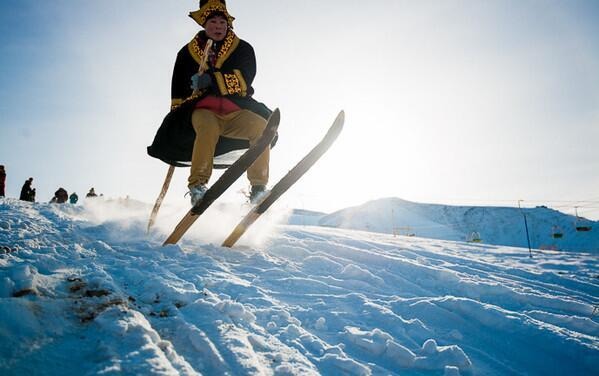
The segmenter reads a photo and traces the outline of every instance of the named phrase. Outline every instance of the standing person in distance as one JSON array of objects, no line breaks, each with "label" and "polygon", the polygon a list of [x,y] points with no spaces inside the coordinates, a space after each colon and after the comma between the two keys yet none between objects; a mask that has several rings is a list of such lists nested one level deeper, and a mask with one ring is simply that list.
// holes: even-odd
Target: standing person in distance
[{"label": "standing person in distance", "polygon": [[64,188],[60,187],[55,193],[53,198],[52,198],[50,202],[53,203],[65,203],[68,199],[68,193]]},{"label": "standing person in distance", "polygon": [[74,191],[69,197],[69,202],[74,205],[75,204],[78,202],[78,196]]},{"label": "standing person in distance", "polygon": [[95,191],[95,189],[93,186],[86,195],[86,198],[93,198],[97,197],[97,195]]},{"label": "standing person in distance", "polygon": [[6,177],[6,173],[4,165],[0,165],[0,197],[5,197],[5,187]]},{"label": "standing person in distance", "polygon": [[35,202],[35,188],[32,188],[33,177],[29,177],[25,182],[22,187],[19,199],[25,201]]}]

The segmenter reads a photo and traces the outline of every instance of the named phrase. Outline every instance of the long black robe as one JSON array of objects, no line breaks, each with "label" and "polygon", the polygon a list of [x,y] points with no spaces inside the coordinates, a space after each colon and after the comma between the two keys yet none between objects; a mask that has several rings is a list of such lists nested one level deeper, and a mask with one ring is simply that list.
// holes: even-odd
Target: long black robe
[{"label": "long black robe", "polygon": [[[197,34],[194,39],[180,50],[177,56],[173,73],[171,93],[172,103],[172,109],[166,116],[156,134],[153,143],[146,149],[149,155],[172,165],[181,166],[183,162],[190,162],[192,155],[195,133],[191,123],[191,115],[197,102],[208,95],[222,96],[229,99],[243,109],[249,110],[266,119],[270,116],[271,110],[263,104],[252,98],[254,91],[252,85],[256,72],[256,63],[254,51],[250,44],[238,38],[230,29],[223,41],[212,44],[217,57],[208,72],[212,76],[213,84],[209,90],[196,96],[192,96],[191,81],[191,76],[198,72],[199,65],[204,55],[203,48],[207,40],[204,30]],[[249,141],[221,137],[216,148],[215,157],[230,151],[249,147]]]}]

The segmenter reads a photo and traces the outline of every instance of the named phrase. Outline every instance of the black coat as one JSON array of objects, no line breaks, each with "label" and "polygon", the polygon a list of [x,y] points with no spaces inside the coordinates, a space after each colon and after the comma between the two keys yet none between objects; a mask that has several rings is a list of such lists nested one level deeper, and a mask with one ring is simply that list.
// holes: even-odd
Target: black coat
[{"label": "black coat", "polygon": [[32,184],[30,180],[27,180],[22,187],[19,199],[21,200],[28,201],[34,201],[33,194],[33,189],[31,188],[31,184]]},{"label": "black coat", "polygon": [[6,174],[4,170],[0,170],[0,196],[5,196],[5,186]]},{"label": "black coat", "polygon": [[65,203],[68,199],[68,192],[63,188],[59,188],[55,193],[55,194],[51,202],[60,203]]},{"label": "black coat", "polygon": [[[256,72],[256,64],[254,50],[250,44],[240,39],[230,30],[224,40],[213,44],[216,58],[210,65],[208,73],[211,75],[213,84],[208,90],[196,96],[192,96],[191,77],[197,72],[203,56],[203,48],[207,39],[204,30],[197,34],[192,41],[182,48],[178,53],[174,68],[171,88],[172,108],[163,121],[155,136],[153,143],[146,149],[149,155],[172,165],[181,166],[181,162],[191,162],[195,133],[191,121],[191,115],[198,101],[208,95],[221,96],[229,99],[243,109],[249,110],[266,119],[270,116],[271,110],[261,103],[252,98],[254,91],[252,85]],[[221,155],[233,150],[242,149],[249,147],[249,141],[221,137],[216,147],[215,156]]]}]

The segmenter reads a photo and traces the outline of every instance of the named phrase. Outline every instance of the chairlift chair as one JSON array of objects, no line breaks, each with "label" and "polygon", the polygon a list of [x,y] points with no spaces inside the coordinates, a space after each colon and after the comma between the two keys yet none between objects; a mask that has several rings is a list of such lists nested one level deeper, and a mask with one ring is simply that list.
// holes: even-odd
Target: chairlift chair
[{"label": "chairlift chair", "polygon": [[563,238],[563,232],[559,226],[553,226],[552,229],[552,238],[556,239],[560,239]]},{"label": "chairlift chair", "polygon": [[482,242],[482,240],[479,233],[477,231],[473,231],[470,236],[469,235],[468,242],[471,242],[478,243]]},{"label": "chairlift chair", "polygon": [[577,224],[575,227],[577,232],[588,232],[592,230],[592,227],[590,226]]},{"label": "chairlift chair", "polygon": [[575,223],[575,228],[577,232],[590,232],[592,229],[592,227],[587,219],[578,216],[577,207],[575,207],[576,218]]}]

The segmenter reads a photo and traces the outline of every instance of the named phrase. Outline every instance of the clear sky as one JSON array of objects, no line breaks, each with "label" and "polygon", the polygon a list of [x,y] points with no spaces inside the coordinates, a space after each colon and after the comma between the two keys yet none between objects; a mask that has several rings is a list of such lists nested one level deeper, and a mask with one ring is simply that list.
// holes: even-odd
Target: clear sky
[{"label": "clear sky", "polygon": [[[599,1],[404,1],[228,0],[228,8],[235,18],[235,32],[254,46],[258,61],[255,98],[281,110],[280,141],[272,153],[271,180],[274,184],[321,137],[340,109],[346,110],[346,129],[332,149],[285,197],[285,205],[328,212],[390,195],[418,202],[515,206],[520,198],[526,206],[545,204],[573,214],[573,205],[580,205],[579,214],[599,219]],[[59,186],[82,195],[92,186],[109,198],[129,196],[153,203],[168,167],[145,152],[170,105],[170,80],[176,52],[191,39],[199,27],[186,15],[197,8],[197,1],[117,0],[46,1],[3,0],[0,4],[0,164],[7,166],[7,195],[16,197],[26,177],[33,176],[40,201],[48,201]],[[177,169],[166,201],[185,202],[187,169]],[[227,193],[230,198],[248,185],[244,177]]]}]

